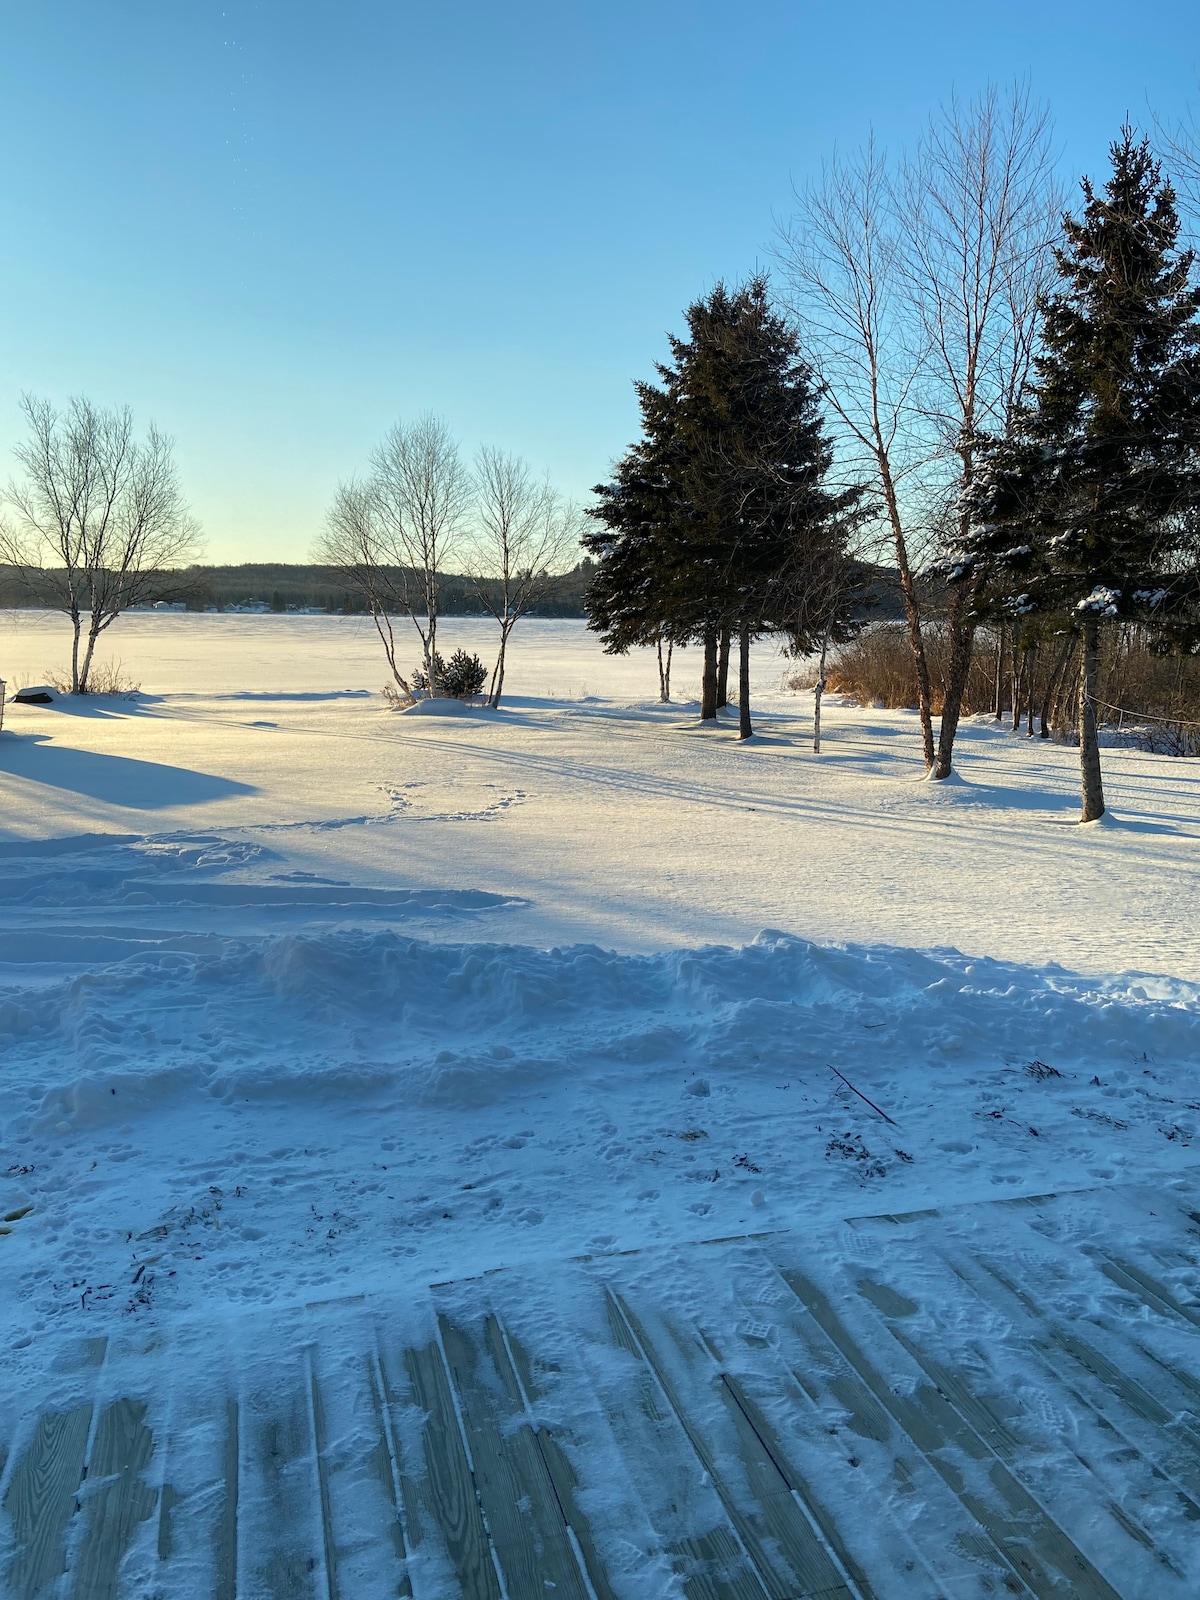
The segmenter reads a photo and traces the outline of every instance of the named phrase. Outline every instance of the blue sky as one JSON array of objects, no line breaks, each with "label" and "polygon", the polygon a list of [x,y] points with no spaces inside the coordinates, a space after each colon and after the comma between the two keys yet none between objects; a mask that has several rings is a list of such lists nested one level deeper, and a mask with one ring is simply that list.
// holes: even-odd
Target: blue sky
[{"label": "blue sky", "polygon": [[214,560],[306,559],[337,479],[358,469],[387,425],[428,408],[443,413],[470,449],[484,441],[518,451],[581,497],[637,430],[631,379],[648,374],[684,304],[715,281],[767,263],[775,217],[832,148],[857,144],[871,126],[889,146],[912,139],[940,99],[1023,76],[1054,109],[1065,173],[1102,172],[1107,144],[1126,112],[1145,123],[1150,106],[1169,117],[1199,99],[1200,29],[1194,4],[1011,0],[1011,4],[697,1],[449,0],[264,0],[6,1],[0,60],[0,453],[17,439],[21,391],[126,404],[175,435],[184,479]]}]

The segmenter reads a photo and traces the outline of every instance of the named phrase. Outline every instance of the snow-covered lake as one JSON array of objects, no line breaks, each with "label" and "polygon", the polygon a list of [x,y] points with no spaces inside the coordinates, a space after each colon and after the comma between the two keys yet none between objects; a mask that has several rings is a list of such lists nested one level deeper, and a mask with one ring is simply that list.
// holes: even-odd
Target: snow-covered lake
[{"label": "snow-covered lake", "polygon": [[[785,664],[767,644],[755,655],[756,739],[697,723],[695,652],[678,660],[675,704],[659,706],[654,658],[607,659],[580,623],[531,623],[515,637],[506,708],[447,719],[396,715],[378,697],[384,667],[369,622],[349,618],[153,615],[125,618],[106,648],[143,687],[140,699],[10,708],[0,743],[0,1215],[17,1215],[1,1239],[0,1373],[17,1443],[49,1402],[69,1403],[80,1339],[108,1336],[134,1374],[136,1351],[219,1324],[232,1371],[288,1308],[555,1264],[748,1235],[821,1233],[821,1271],[855,1273],[869,1246],[842,1220],[1071,1190],[1120,1212],[1124,1190],[1194,1197],[1200,1041],[1200,764],[1105,751],[1111,822],[1078,830],[1076,753],[974,723],[964,729],[958,781],[923,783],[914,717],[828,704],[824,754],[811,754],[811,697],[781,690]],[[0,618],[0,673],[33,681],[64,658],[62,621],[21,612]],[[488,649],[484,625],[447,620],[442,648]],[[989,1246],[1018,1273],[1033,1246],[999,1230]],[[704,1293],[743,1327],[734,1284],[717,1273]],[[1086,1238],[1093,1213],[1069,1200],[1056,1226]],[[595,1514],[617,1540],[622,1514],[593,1483]],[[664,1270],[658,1292],[681,1309],[690,1291]],[[1078,1307],[1101,1304],[1082,1276],[1067,1285]],[[313,1313],[335,1362],[354,1353]],[[1174,1542],[1172,1559],[1195,1576],[1196,1551]],[[1195,1271],[1157,1264],[1188,1295]],[[587,1298],[556,1309],[587,1326]],[[1051,1384],[1045,1412],[1071,1403]]]}]

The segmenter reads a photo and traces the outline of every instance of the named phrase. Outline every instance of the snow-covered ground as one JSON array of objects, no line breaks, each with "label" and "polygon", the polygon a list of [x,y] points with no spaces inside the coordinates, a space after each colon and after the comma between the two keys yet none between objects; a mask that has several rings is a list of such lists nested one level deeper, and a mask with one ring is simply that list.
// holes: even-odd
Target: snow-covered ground
[{"label": "snow-covered ground", "polygon": [[[1036,1194],[1132,1185],[1194,1201],[1200,1106],[1200,763],[1105,751],[1111,820],[1078,829],[1076,753],[975,723],[963,728],[958,781],[922,783],[914,717],[826,702],[824,754],[811,753],[810,698],[780,688],[788,665],[766,644],[755,655],[756,739],[697,723],[695,653],[676,656],[676,703],[658,706],[653,658],[606,659],[580,623],[530,623],[515,637],[505,709],[449,719],[396,715],[378,697],[383,665],[370,624],[353,618],[130,616],[110,637],[141,697],[9,710],[0,742],[0,1215],[23,1214],[0,1227],[0,1373],[16,1436],[46,1404],[58,1355],[80,1337],[155,1330],[515,1268],[762,1232],[820,1233],[826,1267],[836,1266],[840,1219]],[[18,612],[0,625],[0,673],[34,682],[63,657],[62,621]],[[443,649],[490,647],[483,624],[444,622]]]}]

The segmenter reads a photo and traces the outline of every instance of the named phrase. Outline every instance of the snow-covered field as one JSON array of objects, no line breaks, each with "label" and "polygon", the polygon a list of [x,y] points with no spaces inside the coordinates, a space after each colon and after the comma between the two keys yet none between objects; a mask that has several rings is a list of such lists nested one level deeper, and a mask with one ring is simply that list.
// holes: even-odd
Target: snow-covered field
[{"label": "snow-covered field", "polygon": [[[396,715],[378,697],[383,665],[370,624],[354,619],[156,615],[126,618],[110,640],[141,697],[9,710],[0,742],[0,1215],[24,1214],[0,1226],[0,1371],[13,1441],[61,1389],[80,1338],[162,1335],[219,1322],[226,1340],[296,1306],[598,1257],[763,1232],[821,1236],[823,1271],[849,1254],[841,1219],[1080,1190],[1074,1227],[1127,1186],[1195,1205],[1200,1099],[1200,763],[1105,751],[1110,820],[1078,829],[1076,753],[976,723],[963,729],[959,780],[922,783],[914,717],[827,703],[824,754],[811,754],[810,697],[781,690],[787,664],[765,644],[755,657],[756,739],[697,724],[695,653],[676,657],[676,703],[658,706],[652,658],[607,659],[580,623],[529,623],[515,638],[506,708],[450,719]],[[34,682],[64,656],[61,620],[20,613],[0,619],[0,673]],[[1186,1594],[1200,1567],[1186,1542],[1173,1552],[1182,1585],[1122,1567],[1123,1594]],[[442,650],[491,645],[483,625],[444,622]],[[1179,1295],[1194,1295],[1200,1276],[1184,1259],[1173,1267]],[[674,1592],[669,1575],[629,1595]],[[678,1272],[662,1272],[663,1295],[681,1294]],[[895,1594],[932,1595],[920,1574]]]}]

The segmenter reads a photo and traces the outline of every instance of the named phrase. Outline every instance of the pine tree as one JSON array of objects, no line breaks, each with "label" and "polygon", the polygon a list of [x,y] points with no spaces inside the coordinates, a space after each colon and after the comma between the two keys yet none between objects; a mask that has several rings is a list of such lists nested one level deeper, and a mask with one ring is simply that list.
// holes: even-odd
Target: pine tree
[{"label": "pine tree", "polygon": [[818,390],[791,327],[771,309],[765,277],[758,276],[733,291],[721,285],[687,309],[688,340],[671,340],[672,362],[657,367],[662,386],[638,384],[644,436],[619,463],[612,483],[598,486],[599,505],[591,511],[607,530],[583,541],[601,559],[589,599],[590,624],[604,635],[610,651],[663,638],[676,642],[703,641],[705,652],[702,717],[715,717],[718,641],[726,629],[738,633],[740,649],[740,733],[750,735],[749,652],[752,640],[769,628],[785,627],[795,601],[797,575],[813,566],[807,546],[845,537],[862,493],[857,489],[835,493],[825,484],[833,454],[821,418]]},{"label": "pine tree", "polygon": [[1198,612],[1193,539],[1200,507],[1200,292],[1192,282],[1193,252],[1179,250],[1175,196],[1147,142],[1127,127],[1111,148],[1112,173],[1101,194],[1085,179],[1082,217],[1064,217],[1064,244],[1055,254],[1061,285],[1042,302],[1041,346],[1028,400],[1016,413],[1009,438],[984,442],[984,469],[971,496],[975,535],[959,572],[986,570],[1012,615],[1060,616],[1080,639],[1079,730],[1083,821],[1097,820],[1105,810],[1097,735],[1098,658],[1101,628],[1117,621],[1143,622],[1162,639],[1190,640]]}]

